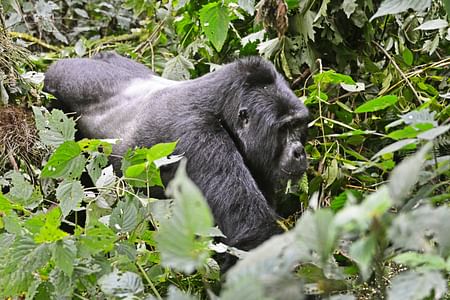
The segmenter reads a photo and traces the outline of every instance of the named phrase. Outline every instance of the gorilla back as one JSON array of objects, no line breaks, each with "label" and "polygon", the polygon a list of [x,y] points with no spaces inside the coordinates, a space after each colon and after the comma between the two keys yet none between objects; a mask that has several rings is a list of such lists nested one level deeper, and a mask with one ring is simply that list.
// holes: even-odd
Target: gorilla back
[{"label": "gorilla back", "polygon": [[[272,64],[258,57],[245,58],[224,66],[219,70],[194,80],[178,82],[167,80],[157,76],[144,66],[113,53],[103,53],[88,59],[64,59],[52,65],[46,73],[45,89],[56,96],[66,111],[79,113],[79,129],[86,138],[119,138],[123,141],[114,149],[115,154],[122,155],[129,147],[142,146],[148,147],[157,143],[179,140],[176,152],[184,154],[188,161],[187,168],[188,174],[203,192],[211,208],[217,224],[227,238],[226,243],[248,251],[281,230],[277,225],[274,198],[276,190],[289,179],[296,180],[300,178],[307,166],[304,148],[306,137],[308,111],[291,90]],[[169,180],[173,175],[171,170],[161,170],[162,177]],[[118,161],[113,158],[113,163],[117,169]]]}]

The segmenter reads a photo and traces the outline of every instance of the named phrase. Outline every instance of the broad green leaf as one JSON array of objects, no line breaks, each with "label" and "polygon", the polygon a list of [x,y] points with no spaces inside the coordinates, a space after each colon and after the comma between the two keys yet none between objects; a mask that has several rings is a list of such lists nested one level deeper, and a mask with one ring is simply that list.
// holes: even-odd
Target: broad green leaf
[{"label": "broad green leaf", "polygon": [[447,290],[447,283],[442,274],[436,271],[429,271],[419,272],[408,271],[401,273],[392,279],[390,288],[388,289],[387,298],[389,300],[407,299],[410,300],[421,300],[431,295],[431,294],[434,289],[434,299],[441,299],[445,294]]},{"label": "broad green leaf", "polygon": [[369,22],[378,17],[387,15],[392,14],[396,14],[407,11],[408,9],[412,9],[416,11],[423,11],[429,8],[431,4],[431,0],[384,0],[375,14],[371,17]]},{"label": "broad green leaf", "polygon": [[201,192],[189,178],[186,173],[186,162],[181,162],[175,177],[168,186],[167,193],[175,199],[173,206],[172,216],[167,219],[160,219],[160,227],[155,238],[158,246],[157,248],[161,253],[162,265],[176,269],[188,273],[205,264],[209,255],[208,244],[211,239],[205,236],[213,225],[213,218],[209,208]]},{"label": "broad green leaf", "polygon": [[67,276],[71,277],[74,269],[75,260],[77,252],[76,244],[73,240],[69,239],[64,239],[56,242],[54,246],[53,251],[52,257],[55,262],[56,266],[64,272]]},{"label": "broad green leaf", "polygon": [[102,153],[108,156],[112,153],[112,143],[106,140],[90,139],[83,139],[77,142],[83,152],[92,153]]},{"label": "broad green leaf", "polygon": [[413,62],[414,58],[413,53],[407,48],[406,47],[402,53],[402,56],[405,63],[409,66],[411,66]]},{"label": "broad green leaf", "polygon": [[41,176],[45,178],[45,177],[56,178],[79,178],[85,166],[85,158],[81,155],[81,151],[80,147],[76,142],[72,141],[67,141],[60,145],[51,156],[49,160],[42,170]]},{"label": "broad green leaf", "polygon": [[368,280],[372,272],[372,264],[373,258],[376,252],[377,242],[376,238],[372,233],[366,237],[361,238],[352,244],[349,251],[350,256],[357,264],[360,270],[363,280]]},{"label": "broad green leaf", "polygon": [[169,143],[160,143],[153,146],[149,149],[146,155],[147,160],[149,161],[153,161],[167,156],[171,154],[172,154],[176,147],[177,143],[178,142],[173,142]]},{"label": "broad green leaf", "polygon": [[371,100],[361,105],[355,109],[355,113],[362,113],[378,111],[386,108],[393,105],[394,104],[398,101],[398,99],[396,95],[386,95]]},{"label": "broad green leaf", "polygon": [[78,207],[82,200],[84,195],[83,187],[79,181],[65,180],[61,183],[60,183],[56,190],[56,196],[60,204],[61,211],[64,218],[69,215],[70,212]]},{"label": "broad green leaf", "polygon": [[19,207],[23,206],[24,207],[34,209],[43,199],[41,193],[38,187],[33,187],[33,185],[25,179],[24,175],[19,172],[13,171],[15,172],[7,173],[5,177],[11,179],[10,191],[5,195],[11,202],[15,204]]},{"label": "broad green leaf", "polygon": [[102,174],[102,168],[104,168],[108,163],[108,159],[107,157],[104,153],[100,153],[96,152],[98,153],[93,153],[91,157],[89,158],[88,163],[86,166],[87,171],[93,183],[94,182],[95,184],[99,178]]},{"label": "broad green leaf", "polygon": [[415,138],[422,132],[424,132],[433,128],[433,125],[429,123],[424,123],[422,124],[416,124],[408,126],[402,129],[398,130],[392,132],[387,135],[388,137],[396,140],[407,139],[411,139]]},{"label": "broad green leaf", "polygon": [[333,70],[329,70],[313,76],[315,84],[339,84],[343,83],[349,85],[353,85],[357,84],[355,82],[350,76],[338,73],[337,73]]},{"label": "broad green leaf", "polygon": [[401,204],[403,200],[405,200],[418,180],[419,178],[420,172],[426,159],[427,154],[431,148],[431,144],[427,144],[420,150],[412,156],[405,158],[392,172],[389,178],[388,189],[389,187],[389,192],[392,198],[397,205]]},{"label": "broad green leaf", "polygon": [[220,52],[222,48],[227,37],[228,29],[230,23],[229,12],[227,7],[222,4],[222,2],[213,2],[207,4],[203,6],[199,13],[202,30],[218,52]]},{"label": "broad green leaf", "polygon": [[119,201],[117,205],[113,210],[109,220],[109,224],[111,228],[118,232],[129,232],[133,231],[136,227],[141,218],[138,214],[138,208],[133,201]]},{"label": "broad green leaf", "polygon": [[102,276],[98,281],[98,283],[102,291],[108,296],[116,298],[126,298],[128,299],[141,298],[144,291],[144,286],[141,278],[138,274],[131,272],[121,272],[115,269],[113,272]]},{"label": "broad green leaf", "polygon": [[38,234],[34,238],[35,242],[40,244],[45,243],[54,242],[62,239],[69,234],[59,229],[61,222],[61,210],[57,207],[48,211],[45,215],[45,221],[44,225],[40,230]]},{"label": "broad green leaf", "polygon": [[414,268],[421,267],[421,269],[450,271],[450,267],[447,263],[443,257],[436,255],[424,253],[414,252],[408,252],[397,255],[393,259],[393,261],[399,264],[406,266],[410,268]]},{"label": "broad green leaf", "polygon": [[105,252],[111,251],[117,238],[116,233],[106,226],[96,220],[91,220],[87,227],[86,226],[85,235],[80,236],[79,250],[82,256],[88,256],[96,254],[102,251]]},{"label": "broad green leaf", "polygon": [[40,139],[45,145],[56,147],[67,141],[73,141],[75,136],[75,122],[72,118],[68,118],[62,111],[57,109],[53,109],[50,114],[48,111],[41,107],[40,108],[33,106],[33,111]]},{"label": "broad green leaf", "polygon": [[372,158],[373,159],[377,158],[377,157],[385,155],[385,154],[394,152],[399,150],[403,148],[408,145],[412,144],[417,143],[417,139],[404,139],[406,140],[401,140],[391,144],[385,147],[376,153]]}]

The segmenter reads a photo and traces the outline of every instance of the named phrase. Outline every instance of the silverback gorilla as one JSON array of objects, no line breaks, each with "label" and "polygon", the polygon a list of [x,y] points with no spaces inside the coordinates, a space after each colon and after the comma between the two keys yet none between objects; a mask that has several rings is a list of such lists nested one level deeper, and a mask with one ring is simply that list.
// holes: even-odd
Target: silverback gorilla
[{"label": "silverback gorilla", "polygon": [[[259,57],[251,57],[236,61],[198,79],[178,82],[164,79],[156,75],[145,66],[111,52],[99,54],[90,59],[63,59],[52,65],[45,75],[45,90],[53,94],[61,103],[65,112],[76,112],[80,117],[78,124],[81,135],[90,138],[119,138],[123,140],[114,150],[115,154],[122,155],[129,148],[179,140],[176,151],[187,158],[187,172],[204,194],[212,210],[216,223],[226,236],[228,244],[246,250],[253,248],[281,230],[276,222],[275,191],[290,179],[299,180],[307,165],[304,149],[306,138],[308,111],[291,90],[272,64]],[[161,170],[163,181],[167,182],[173,176],[174,168],[168,167]],[[111,158],[117,171],[120,164],[119,158]]]}]

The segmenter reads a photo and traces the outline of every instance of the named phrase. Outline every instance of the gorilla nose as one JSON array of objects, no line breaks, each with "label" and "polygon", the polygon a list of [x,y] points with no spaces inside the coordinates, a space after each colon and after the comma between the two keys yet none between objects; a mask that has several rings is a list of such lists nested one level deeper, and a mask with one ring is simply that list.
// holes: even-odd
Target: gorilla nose
[{"label": "gorilla nose", "polygon": [[297,144],[298,145],[294,145],[291,150],[291,157],[296,160],[301,160],[305,158],[305,156],[304,147],[300,144],[301,145]]}]

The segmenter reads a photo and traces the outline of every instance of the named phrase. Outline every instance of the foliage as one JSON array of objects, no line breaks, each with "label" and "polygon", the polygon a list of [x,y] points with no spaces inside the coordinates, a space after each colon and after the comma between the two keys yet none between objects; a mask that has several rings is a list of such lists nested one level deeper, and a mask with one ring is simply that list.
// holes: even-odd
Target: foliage
[{"label": "foliage", "polygon": [[[32,145],[51,153],[40,163],[8,150],[5,166],[10,168],[0,176],[0,297],[52,298],[149,298],[187,299],[196,298],[244,299],[300,299],[304,295],[316,294],[333,299],[432,299],[447,298],[450,251],[449,229],[450,169],[450,79],[450,5],[448,1],[277,0],[171,1],[116,0],[112,1],[17,1],[1,0],[0,5],[0,99],[3,104],[32,104],[38,134]],[[168,78],[183,79],[198,77],[237,57],[260,55],[272,60],[311,111],[308,182],[291,183],[281,201],[294,201],[303,204],[304,212],[285,221],[288,226],[298,217],[292,230],[271,239],[247,254],[213,241],[222,234],[213,225],[212,215],[201,193],[187,177],[182,161],[175,180],[166,188],[171,200],[151,199],[150,187],[162,185],[159,175],[159,166],[179,161],[181,157],[167,157],[174,149],[176,142],[129,150],[122,162],[122,177],[117,176],[108,162],[114,140],[76,140],[75,121],[58,110],[47,111],[38,106],[52,98],[41,91],[44,70],[53,60],[69,56],[87,56],[109,48],[127,54]],[[243,257],[226,275],[221,275],[214,254],[224,252],[238,254]],[[0,110],[0,124],[6,124],[6,114]],[[86,186],[84,176],[94,184]],[[224,278],[223,289],[216,288]]]}]

